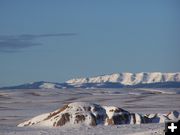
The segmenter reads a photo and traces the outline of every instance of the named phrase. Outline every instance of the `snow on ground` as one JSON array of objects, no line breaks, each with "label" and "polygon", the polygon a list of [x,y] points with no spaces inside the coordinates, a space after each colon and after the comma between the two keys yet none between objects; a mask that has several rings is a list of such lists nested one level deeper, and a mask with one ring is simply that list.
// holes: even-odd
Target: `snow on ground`
[{"label": "snow on ground", "polygon": [[[158,135],[163,134],[164,124],[155,124],[125,125],[105,126],[99,125],[95,127],[83,126],[74,127],[52,128],[42,128],[20,127],[16,127],[18,124],[35,116],[53,111],[58,108],[60,108],[66,104],[73,102],[81,101],[86,102],[92,102],[100,104],[105,106],[106,105],[118,106],[119,107],[129,111],[143,114],[150,113],[166,113],[170,111],[176,110],[180,112],[180,98],[179,89],[176,89],[177,93],[172,93],[170,94],[166,92],[164,93],[151,90],[149,91],[141,89],[87,89],[89,90],[81,89],[65,89],[61,90],[57,89],[50,90],[46,89],[39,90],[0,90],[0,135],[12,135],[16,134],[21,135],[29,135],[40,134],[38,135],[47,134],[58,134],[71,135],[69,134],[80,135],[89,134],[93,135],[102,134],[107,135],[126,134],[134,135],[139,134],[156,134]],[[171,91],[169,89],[162,91]]]},{"label": "snow on ground", "polygon": [[22,128],[10,127],[0,127],[0,134],[3,135],[44,135],[164,135],[164,131],[163,133],[164,128],[164,124],[144,124],[142,125],[124,125],[106,126],[98,126],[94,127],[86,126],[65,127],[57,128],[34,128],[26,127]]},{"label": "snow on ground", "polygon": [[170,89],[160,89],[156,88],[156,89],[149,88],[145,88],[143,89],[139,89],[142,90],[152,92],[156,93],[154,92],[165,94],[180,94],[180,89],[168,88]]},{"label": "snow on ground", "polygon": [[43,88],[46,89],[55,89],[55,84],[51,83],[44,83],[39,87],[43,89]]}]

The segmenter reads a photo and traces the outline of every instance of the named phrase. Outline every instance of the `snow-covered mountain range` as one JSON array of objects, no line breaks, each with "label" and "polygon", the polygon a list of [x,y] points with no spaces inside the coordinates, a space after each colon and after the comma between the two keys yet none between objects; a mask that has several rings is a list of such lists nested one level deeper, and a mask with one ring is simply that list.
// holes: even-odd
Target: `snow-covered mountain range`
[{"label": "snow-covered mountain range", "polygon": [[97,76],[95,77],[81,78],[77,78],[69,80],[63,83],[46,82],[44,81],[29,83],[16,86],[8,87],[4,87],[0,89],[52,89],[57,88],[61,89],[66,88],[145,88],[180,88],[180,72],[172,73],[151,72],[142,72],[140,73],[116,73],[108,75]]},{"label": "snow-covered mountain range", "polygon": [[141,73],[117,73],[109,75],[105,75],[101,76],[86,78],[81,78],[68,80],[66,83],[73,84],[93,83],[120,83],[124,85],[129,85],[146,84],[152,83],[169,82],[180,82],[180,72],[174,73],[169,73],[153,72],[151,73],[143,72]]}]

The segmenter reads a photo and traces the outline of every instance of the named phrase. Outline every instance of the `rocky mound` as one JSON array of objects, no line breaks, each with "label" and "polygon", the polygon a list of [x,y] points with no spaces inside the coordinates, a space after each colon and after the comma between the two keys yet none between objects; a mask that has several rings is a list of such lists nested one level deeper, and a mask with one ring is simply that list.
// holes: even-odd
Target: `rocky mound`
[{"label": "rocky mound", "polygon": [[144,115],[136,113],[132,113],[115,106],[103,106],[96,104],[81,102],[74,102],[76,103],[71,103],[53,112],[48,113],[37,116],[33,118],[18,125],[18,127],[31,126],[40,126],[57,127],[66,125],[83,124],[88,125],[95,126],[99,124],[104,125],[111,125],[130,124],[153,123],[162,123],[166,121],[164,120],[176,120],[180,118],[179,112],[176,111],[170,112],[166,114],[148,114]]}]

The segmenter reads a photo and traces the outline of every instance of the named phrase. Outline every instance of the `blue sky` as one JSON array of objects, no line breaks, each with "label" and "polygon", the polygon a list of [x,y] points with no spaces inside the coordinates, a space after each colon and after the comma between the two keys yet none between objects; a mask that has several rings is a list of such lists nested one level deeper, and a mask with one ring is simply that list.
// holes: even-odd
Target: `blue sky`
[{"label": "blue sky", "polygon": [[41,80],[48,81],[63,82],[71,78],[78,77],[82,77],[106,74],[117,72],[152,72],[156,71],[167,72],[175,72],[180,71],[180,64],[179,60],[180,56],[180,2],[177,0],[153,0],[149,1],[139,0],[136,1],[132,0],[74,0],[18,0],[14,1],[6,0],[1,0],[0,3],[0,86],[12,85]]}]

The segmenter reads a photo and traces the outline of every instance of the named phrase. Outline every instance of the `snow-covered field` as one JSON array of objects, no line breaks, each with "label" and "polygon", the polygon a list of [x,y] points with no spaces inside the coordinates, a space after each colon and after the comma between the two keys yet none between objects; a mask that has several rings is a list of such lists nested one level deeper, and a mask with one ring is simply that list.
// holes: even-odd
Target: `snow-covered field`
[{"label": "snow-covered field", "polygon": [[53,134],[64,134],[68,135],[73,134],[81,135],[88,134],[102,134],[106,135],[125,134],[163,134],[164,124],[152,124],[130,125],[123,125],[107,126],[99,125],[95,127],[87,126],[75,126],[71,127],[63,126],[65,127],[47,128],[17,127],[18,124],[35,116],[45,113],[50,112],[62,107],[64,105],[73,102],[81,101],[86,102],[90,102],[97,103],[101,105],[110,105],[117,106],[126,110],[133,112],[142,114],[151,113],[166,113],[170,111],[176,110],[180,113],[180,89],[116,89],[55,89],[34,89],[30,90],[0,90],[0,135],[12,135],[16,134],[21,135],[32,135],[37,134],[42,135]]}]

